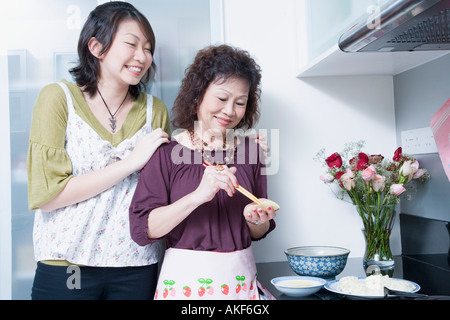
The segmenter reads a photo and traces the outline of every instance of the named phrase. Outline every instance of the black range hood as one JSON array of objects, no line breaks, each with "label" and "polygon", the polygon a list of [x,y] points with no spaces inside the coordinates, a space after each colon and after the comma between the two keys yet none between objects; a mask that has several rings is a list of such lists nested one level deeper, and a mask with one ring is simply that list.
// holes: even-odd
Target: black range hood
[{"label": "black range hood", "polygon": [[409,51],[450,50],[450,0],[390,0],[380,7],[379,14],[365,15],[349,30],[340,37],[338,45],[341,50],[345,52],[376,52]]}]

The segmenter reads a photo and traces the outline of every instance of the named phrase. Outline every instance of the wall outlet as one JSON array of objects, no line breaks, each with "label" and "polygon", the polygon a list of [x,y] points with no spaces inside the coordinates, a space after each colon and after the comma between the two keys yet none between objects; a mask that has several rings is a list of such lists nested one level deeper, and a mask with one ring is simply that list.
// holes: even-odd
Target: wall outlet
[{"label": "wall outlet", "polygon": [[430,127],[425,127],[411,130],[403,131],[401,133],[402,149],[403,153],[412,155],[417,154],[439,153],[435,142],[433,133]]}]

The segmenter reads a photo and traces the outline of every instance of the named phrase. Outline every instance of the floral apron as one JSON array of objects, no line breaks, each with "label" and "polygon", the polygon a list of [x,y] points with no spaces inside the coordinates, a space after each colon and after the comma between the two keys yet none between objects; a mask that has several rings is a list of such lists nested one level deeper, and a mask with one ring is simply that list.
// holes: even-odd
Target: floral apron
[{"label": "floral apron", "polygon": [[246,249],[230,252],[201,251],[172,248],[166,250],[155,294],[155,300],[183,300],[187,299],[198,300],[258,300],[263,299],[274,300],[275,298],[257,281],[256,276],[257,271],[251,247]]}]

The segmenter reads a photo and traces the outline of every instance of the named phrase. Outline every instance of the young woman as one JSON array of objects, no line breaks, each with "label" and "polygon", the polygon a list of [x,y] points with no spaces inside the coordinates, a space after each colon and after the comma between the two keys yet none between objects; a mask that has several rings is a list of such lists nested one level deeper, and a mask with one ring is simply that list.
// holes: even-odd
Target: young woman
[{"label": "young woman", "polygon": [[158,282],[155,299],[257,299],[261,297],[256,278],[256,267],[251,248],[252,241],[261,239],[274,229],[275,208],[254,203],[235,189],[239,184],[262,200],[267,197],[266,177],[261,174],[262,163],[258,145],[246,138],[238,137],[234,129],[252,128],[259,116],[258,106],[260,93],[260,68],[247,52],[225,45],[201,50],[188,70],[173,108],[174,124],[181,132],[175,135],[170,143],[159,148],[143,170],[130,209],[131,235],[142,247],[164,238],[167,248]]},{"label": "young woman", "polygon": [[[42,89],[34,108],[31,128],[28,161],[29,183],[29,208],[36,211],[33,235],[35,256],[38,263],[32,291],[32,299],[151,299],[154,293],[159,249],[157,244],[140,247],[131,240],[129,228],[128,210],[138,179],[138,173],[160,145],[169,142],[167,133],[170,129],[167,108],[158,98],[145,94],[145,85],[151,78],[155,40],[153,31],[147,19],[129,3],[114,1],[99,6],[91,12],[81,32],[78,45],[79,65],[71,70],[77,84],[63,80],[59,83],[51,84]],[[68,269],[72,264],[78,267]]]}]

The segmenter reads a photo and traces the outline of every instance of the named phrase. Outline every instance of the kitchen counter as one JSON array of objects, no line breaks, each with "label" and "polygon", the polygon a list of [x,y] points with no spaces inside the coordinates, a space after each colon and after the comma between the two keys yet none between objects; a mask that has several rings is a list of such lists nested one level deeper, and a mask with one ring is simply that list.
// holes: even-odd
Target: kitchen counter
[{"label": "kitchen counter", "polygon": [[[427,255],[394,256],[395,264],[394,269],[389,272],[389,277],[405,279],[412,281],[418,284],[421,288],[420,293],[426,294],[432,296],[450,296],[450,268],[447,254],[431,254]],[[259,281],[279,300],[341,300],[348,299],[344,296],[330,292],[324,288],[315,294],[307,297],[291,297],[281,293],[271,284],[271,280],[276,277],[283,276],[293,276],[297,275],[292,271],[287,261],[262,263],[257,263],[258,277]],[[362,262],[362,258],[349,258],[343,272],[336,277],[336,280],[346,276],[366,277]]]}]

